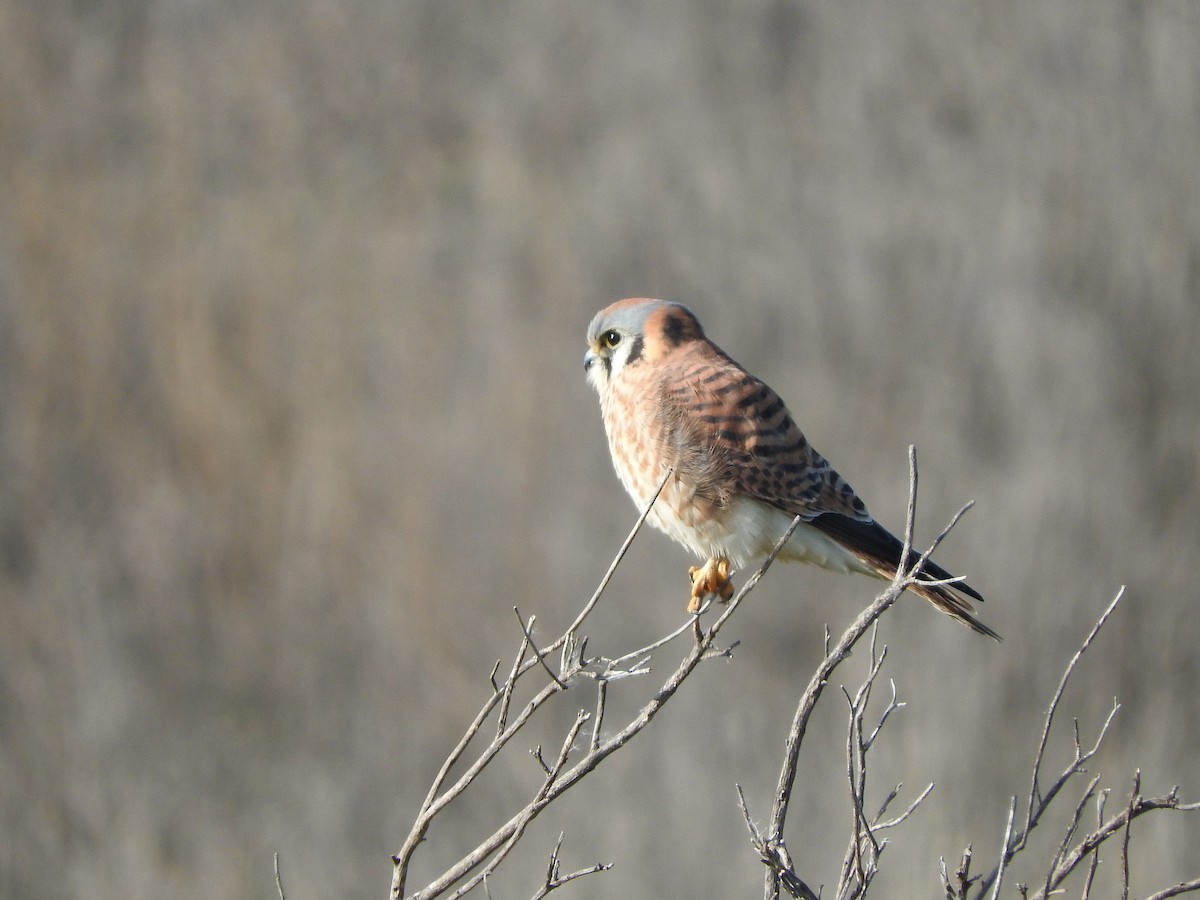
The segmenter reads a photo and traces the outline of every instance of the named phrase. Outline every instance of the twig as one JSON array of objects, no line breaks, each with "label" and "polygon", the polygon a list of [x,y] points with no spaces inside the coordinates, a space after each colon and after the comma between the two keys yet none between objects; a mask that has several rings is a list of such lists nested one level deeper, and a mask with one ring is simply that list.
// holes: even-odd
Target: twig
[{"label": "twig", "polygon": [[1128,813],[1123,831],[1121,854],[1122,882],[1122,900],[1128,900],[1129,890],[1129,847],[1132,822],[1134,818],[1133,811],[1134,806],[1140,795],[1140,789],[1141,775],[1140,770],[1135,770],[1128,808]]},{"label": "twig", "polygon": [[546,896],[552,891],[576,879],[611,869],[611,863],[598,863],[581,870],[564,875],[560,874],[560,861],[559,856],[565,833],[560,833],[559,837],[551,854],[544,883],[530,900],[540,900]]},{"label": "twig", "polygon": [[[878,821],[878,819],[873,823],[872,828],[876,832],[893,828],[901,824],[909,818],[934,789],[935,785],[931,782],[924,789],[901,814],[889,820]],[[889,802],[898,792],[899,786],[889,797]],[[880,811],[880,815],[884,813],[887,803]]]},{"label": "twig", "polygon": [[612,659],[600,658],[610,670],[617,670],[631,660],[638,660],[634,667],[641,667],[653,652],[684,634],[690,632],[698,619],[709,607],[710,599],[697,613],[693,614],[679,626],[664,636],[644,647]]},{"label": "twig", "polygon": [[525,656],[530,644],[530,637],[526,631],[520,645],[512,666],[510,673],[504,684],[500,693],[500,708],[497,716],[496,733],[498,737],[505,730],[512,696],[518,677],[522,673]]},{"label": "twig", "polygon": [[280,869],[279,852],[274,852],[274,871],[275,879],[279,900],[286,900]]},{"label": "twig", "polygon": [[522,618],[518,607],[514,606],[513,611],[533,653],[544,670],[557,685],[564,690],[568,687],[549,666],[546,662],[544,654],[538,649],[533,639],[531,631],[537,616],[530,616],[528,627]]},{"label": "twig", "polygon": [[568,627],[560,638],[545,649],[547,653],[555,651],[573,635],[577,632],[585,619],[590,615],[637,535],[666,484],[674,472],[673,468],[668,468],[654,494],[646,504],[628,535],[617,552],[593,594],[576,618]]},{"label": "twig", "polygon": [[806,900],[820,900],[819,896],[795,873],[792,862],[787,855],[786,847],[772,847],[768,845],[761,832],[752,819],[741,786],[735,783],[738,800],[738,804],[749,832],[752,845],[759,854],[761,862],[773,870],[778,872],[781,884],[791,897]]},{"label": "twig", "polygon": [[[1009,813],[1001,847],[1000,862],[995,873],[992,894],[992,900],[998,900],[1005,868],[1011,857],[1007,854],[1007,849],[1010,845],[1016,810],[1017,799],[1014,795],[1011,800]],[[981,893],[985,891],[988,885],[984,882],[981,886]]]},{"label": "twig", "polygon": [[1200,879],[1196,879],[1186,882],[1182,882],[1146,897],[1146,900],[1161,900],[1187,893],[1200,891]]},{"label": "twig", "polygon": [[[1087,859],[1088,863],[1081,896],[1085,900],[1090,896],[1099,864],[1099,847],[1119,831],[1122,835],[1121,860],[1122,898],[1129,897],[1129,846],[1133,819],[1156,810],[1167,809],[1185,812],[1200,811],[1200,803],[1184,803],[1179,800],[1177,787],[1162,797],[1145,798],[1140,795],[1140,771],[1135,771],[1129,802],[1120,812],[1106,819],[1104,811],[1108,790],[1098,791],[1099,774],[1089,781],[1072,813],[1065,833],[1049,863],[1041,888],[1032,896],[1032,900],[1044,900],[1061,892],[1061,884]],[[1039,785],[1041,770],[1053,721],[1068,681],[1080,660],[1115,609],[1124,592],[1123,586],[1102,614],[1068,664],[1050,701],[1034,761],[1025,825],[1015,835],[1013,829],[1016,801],[1013,796],[1003,843],[996,868],[980,882],[980,898],[991,888],[993,900],[998,897],[1005,868],[1012,858],[1027,846],[1030,834],[1067,781],[1086,770],[1085,766],[1097,753],[1120,707],[1115,700],[1091,747],[1085,748],[1080,738],[1078,720],[1073,722],[1072,736],[1074,749],[1073,757],[1052,785],[1044,793]],[[1086,804],[1096,796],[1097,824],[1093,831],[1073,844]],[[1153,896],[1165,897],[1200,889],[1200,882],[1182,882]],[[953,896],[947,879],[947,895],[955,900],[965,897],[965,891]],[[1022,896],[1029,896],[1025,886],[1019,886]]]},{"label": "twig", "polygon": [[[896,685],[894,680],[889,680],[892,695],[888,705],[882,713],[878,722],[872,732],[865,740],[865,749],[869,750],[888,719],[893,712],[899,709],[904,708],[906,704],[902,702],[898,702],[898,695]],[[886,645],[883,652],[886,653]]]},{"label": "twig", "polygon": [[939,859],[940,873],[942,877],[946,900],[966,900],[967,892],[976,880],[970,877],[970,866],[973,854],[973,847],[969,844],[964,851],[959,865],[954,873],[955,883],[952,884],[944,857]]},{"label": "twig", "polygon": [[598,749],[600,741],[600,732],[606,706],[608,680],[599,680],[597,687],[597,701],[593,721],[593,725],[589,747],[589,752],[594,752]]},{"label": "twig", "polygon": [[[882,848],[876,839],[864,811],[866,783],[866,756],[870,741],[863,734],[863,720],[873,684],[881,669],[886,653],[886,644],[881,653],[877,653],[878,621],[872,626],[869,672],[853,698],[843,686],[850,711],[849,727],[847,733],[846,759],[853,819],[851,838],[844,858],[837,893],[838,898],[854,898],[864,893],[875,871],[877,858]],[[881,816],[897,793],[898,788],[890,793],[877,817]],[[866,858],[864,843],[869,843],[870,855]],[[892,710],[890,705],[881,718],[886,719]],[[882,719],[872,735],[872,740],[882,726]]]},{"label": "twig", "polygon": [[1077,804],[1066,831],[1048,869],[1046,880],[1043,892],[1049,895],[1051,878],[1055,869],[1068,851],[1082,817],[1085,806],[1094,794],[1102,777],[1098,775],[1091,780]]},{"label": "twig", "polygon": [[1178,789],[1174,788],[1169,794],[1154,798],[1135,797],[1128,806],[1108,819],[1094,831],[1078,843],[1053,869],[1048,887],[1034,895],[1034,900],[1046,900],[1088,855],[1096,851],[1101,844],[1118,832],[1123,830],[1130,820],[1156,810],[1172,810],[1186,812],[1200,811],[1200,803],[1181,803],[1178,798]]},{"label": "twig", "polygon": [[[1099,854],[1093,852],[1081,894],[1081,900],[1089,900],[1092,885],[1095,878],[1099,863]],[[1104,808],[1108,794],[1108,789],[1099,791],[1096,798],[1097,810],[1097,826],[1102,825],[1104,820]]]},{"label": "twig", "polygon": [[1056,784],[1048,798],[1043,798],[1040,792],[1039,781],[1040,771],[1054,717],[1068,682],[1077,664],[1088,649],[1124,595],[1125,587],[1121,586],[1114,598],[1092,628],[1080,647],[1071,658],[1064,672],[1050,703],[1033,765],[1031,783],[1025,825],[1017,841],[1021,846],[1036,822],[1039,808],[1044,808],[1045,802],[1052,798],[1053,794],[1062,784]]},{"label": "twig", "polygon": [[516,826],[485,866],[457,889],[451,896],[452,900],[457,900],[482,883],[495,871],[519,841],[528,826],[538,813],[531,809],[548,794],[554,781],[562,771],[572,748],[582,727],[590,717],[587,713],[579,711],[561,746],[558,756],[552,766],[542,765],[545,776],[542,786],[535,795],[534,799],[519,816]]}]

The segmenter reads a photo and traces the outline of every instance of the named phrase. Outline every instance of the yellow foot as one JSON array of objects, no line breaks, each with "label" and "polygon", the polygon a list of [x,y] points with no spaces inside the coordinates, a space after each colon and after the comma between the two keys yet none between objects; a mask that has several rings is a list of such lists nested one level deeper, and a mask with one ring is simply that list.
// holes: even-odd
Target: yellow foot
[{"label": "yellow foot", "polygon": [[689,575],[692,583],[691,596],[688,606],[688,612],[694,613],[699,610],[704,597],[709,594],[717,594],[723,603],[729,601],[735,592],[730,580],[730,565],[727,558],[710,558],[703,566],[689,566]]}]

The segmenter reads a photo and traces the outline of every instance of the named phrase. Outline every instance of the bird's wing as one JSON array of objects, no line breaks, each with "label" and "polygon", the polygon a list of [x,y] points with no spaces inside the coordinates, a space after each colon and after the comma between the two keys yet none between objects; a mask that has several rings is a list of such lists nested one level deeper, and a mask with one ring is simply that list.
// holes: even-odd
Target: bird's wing
[{"label": "bird's wing", "polygon": [[834,514],[859,522],[871,522],[869,513],[852,488],[809,443],[793,420],[782,399],[770,387],[741,368],[731,359],[713,347],[711,353],[697,350],[674,359],[671,374],[662,381],[662,398],[667,407],[664,418],[670,423],[672,451],[687,464],[689,450],[697,452],[712,470],[708,475],[727,493],[750,495],[810,522],[825,514]]},{"label": "bird's wing", "polygon": [[[873,519],[849,483],[813,448],[791,417],[782,399],[767,385],[744,370],[715,347],[712,352],[693,353],[679,358],[672,377],[664,382],[663,398],[673,425],[671,432],[677,459],[704,462],[692,468],[707,475],[711,496],[749,495],[802,519],[838,542],[883,577],[891,579],[900,566],[912,566],[921,554],[913,549],[902,562],[903,542]],[[943,611],[979,632],[1000,639],[994,631],[974,617],[972,605],[956,591],[981,602],[984,598],[966,583],[958,582],[951,587],[914,585],[912,589]],[[921,572],[927,578],[940,581],[954,576],[929,560]]]}]

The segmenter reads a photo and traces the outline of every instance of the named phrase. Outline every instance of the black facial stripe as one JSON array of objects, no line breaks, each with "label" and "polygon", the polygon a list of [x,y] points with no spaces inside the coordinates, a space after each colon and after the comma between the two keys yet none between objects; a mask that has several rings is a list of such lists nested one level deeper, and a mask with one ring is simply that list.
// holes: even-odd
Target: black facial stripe
[{"label": "black facial stripe", "polygon": [[632,363],[641,358],[644,347],[644,343],[643,338],[639,336],[633,339],[626,359],[626,364]]}]

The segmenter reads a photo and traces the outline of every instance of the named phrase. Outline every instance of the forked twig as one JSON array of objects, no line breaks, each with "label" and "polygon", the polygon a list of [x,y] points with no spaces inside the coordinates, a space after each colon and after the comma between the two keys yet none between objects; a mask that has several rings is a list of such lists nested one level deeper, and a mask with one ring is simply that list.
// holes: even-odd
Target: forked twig
[{"label": "forked twig", "polygon": [[560,834],[551,855],[543,884],[530,900],[540,900],[546,896],[552,891],[576,879],[602,871],[606,871],[611,868],[611,864],[605,863],[599,863],[565,875],[561,874],[561,869],[559,856],[565,833]]},{"label": "forked twig", "polygon": [[531,631],[537,616],[531,616],[527,625],[522,618],[518,607],[514,606],[513,610],[524,635],[537,660],[544,670],[557,685],[564,690],[568,687],[549,666],[545,659],[545,655],[536,647]]}]

